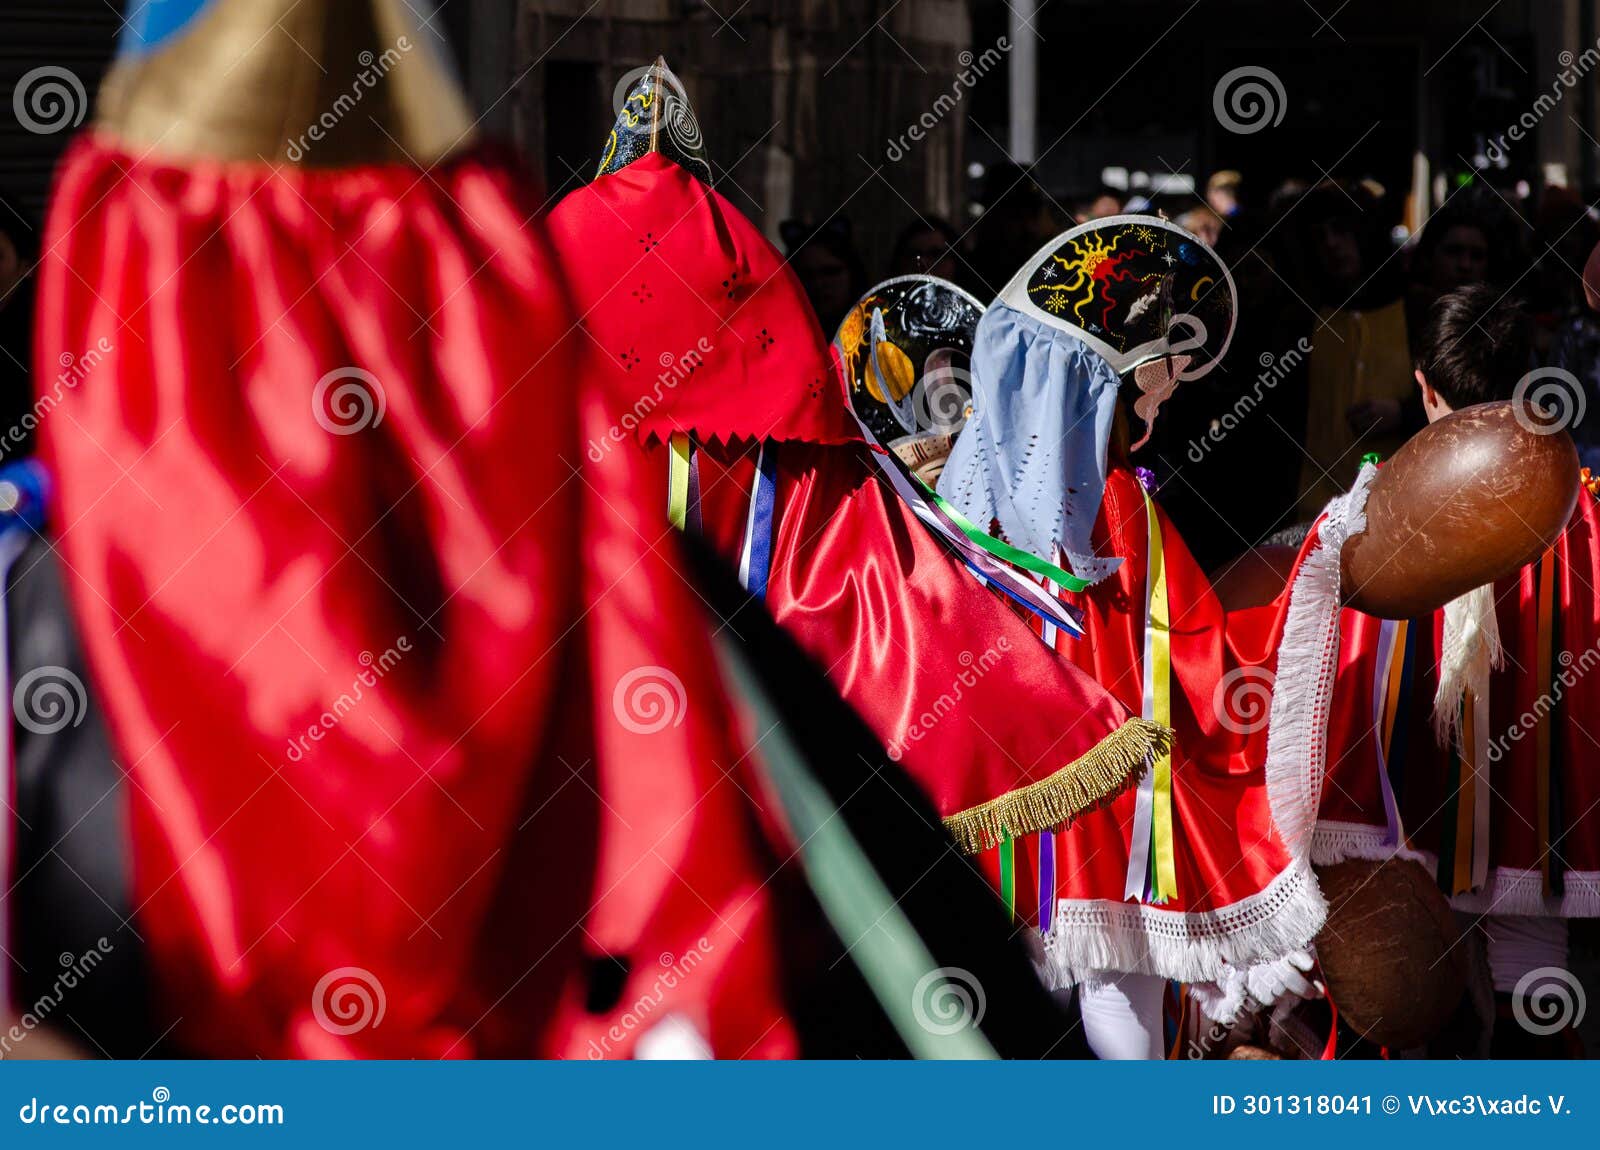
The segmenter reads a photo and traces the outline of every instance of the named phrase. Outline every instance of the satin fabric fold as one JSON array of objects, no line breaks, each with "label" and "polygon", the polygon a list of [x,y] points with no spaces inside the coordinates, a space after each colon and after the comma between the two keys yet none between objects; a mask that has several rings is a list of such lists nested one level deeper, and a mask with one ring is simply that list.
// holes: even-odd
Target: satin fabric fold
[{"label": "satin fabric fold", "polygon": [[[45,455],[57,479],[58,539],[94,680],[131,781],[136,912],[174,1043],[205,1055],[450,1057],[499,1056],[629,1054],[643,1027],[617,1026],[644,993],[731,1053],[792,1053],[794,1035],[783,1018],[766,870],[739,794],[711,764],[741,757],[695,601],[669,557],[634,532],[645,477],[615,469],[604,508],[573,475],[587,424],[566,334],[577,311],[515,176],[475,156],[424,173],[404,166],[323,172],[137,159],[101,135],[77,143],[61,167],[41,272],[39,378],[103,350],[41,425]],[[629,691],[660,682],[694,702],[664,724]],[[587,1001],[593,962],[628,957],[613,1003]],[[702,951],[703,972],[661,994],[658,957]],[[352,1027],[340,979],[382,1004],[380,1024]]]},{"label": "satin fabric fold", "polygon": [[[1149,532],[1145,508],[1153,508],[1160,524],[1170,617],[1171,714],[1176,736],[1169,784],[1176,892],[1161,908],[1178,913],[1213,913],[1259,894],[1294,863],[1274,825],[1264,779],[1268,708],[1285,603],[1225,614],[1209,581],[1156,501],[1147,502],[1141,484],[1128,468],[1113,466],[1093,539],[1098,549],[1128,557],[1120,569],[1085,593],[1065,595],[1085,611],[1087,634],[1084,642],[1060,641],[1057,650],[1090,673],[1124,704],[1138,707],[1145,693],[1145,614]],[[1063,899],[1123,900],[1137,795],[1129,794],[1057,837],[1059,895]],[[1208,929],[1196,919],[1194,942],[1204,946]]]}]

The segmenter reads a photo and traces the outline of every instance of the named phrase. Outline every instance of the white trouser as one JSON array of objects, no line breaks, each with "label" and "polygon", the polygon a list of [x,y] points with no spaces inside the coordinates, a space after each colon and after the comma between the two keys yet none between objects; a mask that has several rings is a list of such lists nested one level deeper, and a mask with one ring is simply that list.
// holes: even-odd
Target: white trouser
[{"label": "white trouser", "polygon": [[1561,917],[1489,915],[1481,922],[1487,940],[1486,949],[1494,990],[1500,993],[1511,993],[1523,977],[1533,971],[1545,968],[1566,970],[1568,965],[1568,922]]},{"label": "white trouser", "polygon": [[1095,1056],[1102,1060],[1159,1060],[1164,1058],[1163,1025],[1163,1003],[1166,981],[1156,976],[1124,974],[1080,985],[1078,991],[1086,1039]]}]

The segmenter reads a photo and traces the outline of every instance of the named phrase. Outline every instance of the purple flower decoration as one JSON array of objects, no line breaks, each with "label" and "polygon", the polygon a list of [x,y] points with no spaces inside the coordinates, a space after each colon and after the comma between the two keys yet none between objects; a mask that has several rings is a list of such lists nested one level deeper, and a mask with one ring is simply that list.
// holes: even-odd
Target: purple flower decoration
[{"label": "purple flower decoration", "polygon": [[1142,466],[1138,466],[1134,469],[1136,477],[1147,492],[1153,493],[1157,487],[1156,478],[1152,470]]}]

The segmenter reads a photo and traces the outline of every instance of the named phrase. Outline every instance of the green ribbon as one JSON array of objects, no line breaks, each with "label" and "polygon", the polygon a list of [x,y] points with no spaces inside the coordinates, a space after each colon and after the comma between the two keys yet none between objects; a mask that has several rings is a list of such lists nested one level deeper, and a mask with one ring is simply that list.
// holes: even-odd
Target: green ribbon
[{"label": "green ribbon", "polygon": [[755,728],[767,731],[760,743],[759,762],[777,795],[779,806],[796,841],[804,875],[818,902],[879,1005],[914,1059],[996,1059],[996,1052],[980,1028],[981,1016],[965,1018],[958,1027],[930,1026],[925,1011],[930,990],[945,973],[875,866],[788,730],[775,701],[762,684],[744,649],[721,633],[714,638],[715,649],[730,688],[751,709]]},{"label": "green ribbon", "polygon": [[1015,884],[1014,861],[1015,841],[1008,833],[1000,844],[999,851],[1001,896],[1011,920],[1015,921]]},{"label": "green ribbon", "polygon": [[1092,585],[1091,581],[1079,578],[1058,567],[997,539],[975,526],[925,482],[913,475],[913,479],[940,511],[949,517],[970,541],[993,556],[1011,565],[1042,576],[1054,582],[1063,589],[1074,592],[1084,591]]},{"label": "green ribbon", "polygon": [[1382,460],[1381,452],[1368,452],[1363,455],[1360,461],[1363,466],[1368,465],[1377,466],[1381,464]]}]

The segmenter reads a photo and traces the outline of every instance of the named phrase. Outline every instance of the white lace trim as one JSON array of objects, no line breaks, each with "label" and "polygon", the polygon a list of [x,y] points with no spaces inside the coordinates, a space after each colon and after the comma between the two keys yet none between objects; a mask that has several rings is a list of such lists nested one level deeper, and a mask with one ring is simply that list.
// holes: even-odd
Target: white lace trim
[{"label": "white lace trim", "polygon": [[1277,829],[1293,855],[1302,860],[1310,853],[1326,770],[1326,736],[1340,649],[1339,618],[1341,607],[1341,554],[1347,540],[1365,530],[1365,505],[1378,468],[1364,464],[1350,492],[1331,500],[1318,528],[1318,541],[1304,560],[1292,586],[1275,675],[1265,771],[1269,803]]},{"label": "white lace trim", "polygon": [[[1557,898],[1546,898],[1543,893],[1543,878],[1539,871],[1497,866],[1490,871],[1489,881],[1484,888],[1451,897],[1450,906],[1460,911],[1476,914],[1541,916],[1565,918],[1600,918],[1600,871],[1566,871],[1563,875],[1563,894]],[[1387,845],[1383,843],[1384,829],[1363,824],[1328,821],[1317,824],[1311,860],[1318,866],[1352,860],[1382,861],[1392,857],[1406,858],[1421,863],[1431,874],[1437,871],[1437,857],[1434,853]]]},{"label": "white lace trim", "polygon": [[1326,735],[1339,656],[1340,558],[1346,541],[1366,528],[1365,506],[1377,468],[1364,465],[1350,492],[1331,501],[1319,525],[1317,543],[1301,565],[1292,588],[1277,665],[1264,770],[1272,819],[1294,860],[1262,892],[1213,912],[1177,912],[1144,905],[1094,900],[1060,900],[1046,943],[1053,985],[1064,987],[1104,974],[1143,973],[1186,982],[1217,982],[1238,976],[1238,971],[1309,946],[1326,919],[1327,907],[1309,863],[1326,766]]},{"label": "white lace trim", "polygon": [[1101,976],[1128,973],[1148,974],[1184,982],[1220,981],[1230,968],[1247,967],[1308,946],[1326,919],[1326,904],[1307,862],[1295,860],[1258,893],[1215,911],[1181,912],[1148,905],[1097,900],[1059,899],[1052,925],[1045,939],[1051,987],[1063,988]]}]

